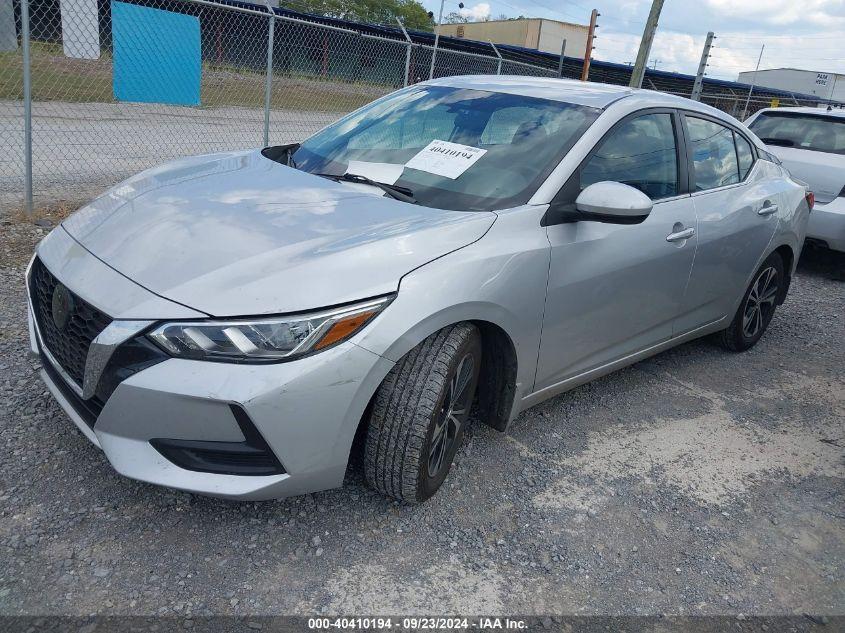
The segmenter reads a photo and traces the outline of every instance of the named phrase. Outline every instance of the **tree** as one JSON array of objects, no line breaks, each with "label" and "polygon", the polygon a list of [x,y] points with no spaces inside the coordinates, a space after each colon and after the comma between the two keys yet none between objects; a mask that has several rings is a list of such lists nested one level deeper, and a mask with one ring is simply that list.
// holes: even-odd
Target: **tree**
[{"label": "tree", "polygon": [[282,6],[293,10],[330,17],[360,22],[390,25],[394,25],[397,16],[408,29],[433,31],[434,21],[425,8],[416,0],[280,0]]}]

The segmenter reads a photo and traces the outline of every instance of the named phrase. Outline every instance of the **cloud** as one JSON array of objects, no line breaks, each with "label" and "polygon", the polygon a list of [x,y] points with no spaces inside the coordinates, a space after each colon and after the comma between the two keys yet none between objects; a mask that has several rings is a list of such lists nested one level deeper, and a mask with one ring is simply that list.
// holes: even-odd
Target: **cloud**
[{"label": "cloud", "polygon": [[[649,55],[649,65],[653,65],[653,60],[658,59],[658,69],[685,72],[690,72],[691,68],[697,67],[705,37],[696,37],[690,34],[663,30],[658,30]],[[596,50],[594,54],[594,58],[608,61],[631,62],[636,58],[640,37],[632,34],[615,32],[608,28],[596,42]]]},{"label": "cloud", "polygon": [[805,24],[809,23],[829,28],[845,24],[845,11],[841,0],[803,0],[799,1],[791,0],[746,0],[740,3],[733,0],[706,0],[706,4],[724,17],[749,18],[775,25]]},{"label": "cloud", "polygon": [[[732,80],[736,80],[739,72],[754,70],[762,43],[766,44],[761,64],[761,69],[787,67],[829,72],[845,72],[845,57],[838,55],[837,41],[845,41],[845,31],[824,31],[809,38],[799,35],[786,35],[782,33],[716,31],[716,36],[706,72],[709,77]],[[658,29],[649,57],[649,65],[658,60],[658,69],[695,75],[705,38],[704,33],[694,35],[677,31]],[[639,36],[607,28],[596,42],[595,59],[623,63],[634,62],[639,44]]]},{"label": "cloud", "polygon": [[[658,69],[692,74],[696,72],[707,31],[715,32],[716,38],[707,70],[708,77],[735,80],[740,71],[754,71],[761,45],[766,44],[760,68],[792,67],[817,71],[845,73],[845,55],[841,51],[845,36],[845,0],[703,0],[699,1],[665,2],[656,37],[649,57],[650,65],[658,58]],[[596,4],[602,14],[594,58],[625,64],[635,61],[640,38],[651,4],[650,0],[602,0]],[[567,3],[540,0],[542,4],[521,0],[487,0],[482,3],[464,0],[468,4],[474,4],[474,11],[489,4],[491,14],[526,15],[569,21],[586,21],[586,10],[581,20],[579,6],[594,6],[588,3],[581,3],[573,8]],[[569,54],[581,57],[584,51],[568,47]],[[428,7],[439,6],[438,0],[423,0]],[[485,19],[473,16],[470,9],[464,9],[467,19]]]},{"label": "cloud", "polygon": [[471,21],[483,21],[490,18],[491,10],[490,4],[484,2],[478,3],[470,7],[459,9],[459,12],[461,16],[470,20]]}]

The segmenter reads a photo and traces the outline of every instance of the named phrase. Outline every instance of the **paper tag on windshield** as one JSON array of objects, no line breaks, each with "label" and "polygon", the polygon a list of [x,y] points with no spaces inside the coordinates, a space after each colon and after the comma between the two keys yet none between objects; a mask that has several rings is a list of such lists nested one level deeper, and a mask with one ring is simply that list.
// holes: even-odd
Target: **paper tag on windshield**
[{"label": "paper tag on windshield", "polygon": [[350,160],[346,169],[346,173],[364,176],[380,183],[391,185],[395,183],[401,176],[404,169],[404,165]]},{"label": "paper tag on windshield", "polygon": [[452,179],[456,179],[485,154],[487,150],[435,139],[408,161],[404,166]]}]

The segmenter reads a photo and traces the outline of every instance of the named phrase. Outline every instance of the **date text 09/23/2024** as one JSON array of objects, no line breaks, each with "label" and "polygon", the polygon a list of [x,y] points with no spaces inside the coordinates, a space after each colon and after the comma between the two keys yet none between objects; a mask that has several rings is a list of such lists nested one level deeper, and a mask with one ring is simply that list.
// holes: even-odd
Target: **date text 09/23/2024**
[{"label": "date text 09/23/2024", "polygon": [[424,630],[527,630],[527,622],[521,619],[494,617],[477,617],[473,618],[459,617],[426,617],[421,616],[400,618],[382,617],[321,617],[308,619],[308,629],[313,630],[371,630],[380,631],[397,629],[418,631]]}]

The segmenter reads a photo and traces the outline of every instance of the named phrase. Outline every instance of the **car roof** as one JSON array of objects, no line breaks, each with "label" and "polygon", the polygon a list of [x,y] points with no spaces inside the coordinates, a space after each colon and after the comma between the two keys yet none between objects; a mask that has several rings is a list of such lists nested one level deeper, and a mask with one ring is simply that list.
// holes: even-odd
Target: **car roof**
[{"label": "car roof", "polygon": [[821,116],[845,118],[845,109],[841,108],[833,108],[829,110],[825,107],[816,107],[805,106],[801,107],[788,107],[766,108],[760,110],[759,113],[776,112],[780,112],[797,113]]},{"label": "car roof", "polygon": [[548,99],[602,109],[624,98],[637,108],[654,107],[672,107],[698,111],[733,122],[737,121],[723,112],[705,104],[683,97],[646,89],[636,89],[624,86],[593,82],[585,82],[564,78],[500,75],[458,75],[426,81],[422,85],[434,85],[481,90]]},{"label": "car roof", "polygon": [[633,94],[634,90],[628,87],[564,79],[524,76],[464,75],[446,77],[424,82],[425,84],[499,92],[548,99],[599,108],[603,108],[617,100]]}]

